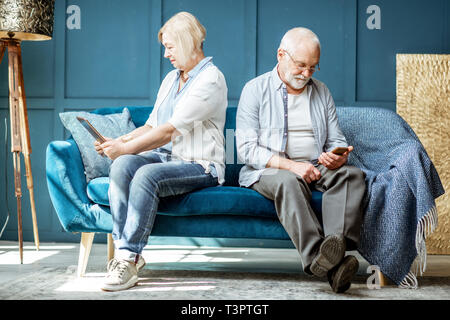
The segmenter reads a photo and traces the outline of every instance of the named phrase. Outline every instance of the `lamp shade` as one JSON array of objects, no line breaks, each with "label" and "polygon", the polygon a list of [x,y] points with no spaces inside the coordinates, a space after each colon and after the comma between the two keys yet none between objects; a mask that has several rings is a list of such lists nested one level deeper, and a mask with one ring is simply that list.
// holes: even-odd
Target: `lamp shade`
[{"label": "lamp shade", "polygon": [[54,14],[54,4],[55,0],[0,0],[0,38],[12,38],[22,40],[48,40],[52,39]]}]

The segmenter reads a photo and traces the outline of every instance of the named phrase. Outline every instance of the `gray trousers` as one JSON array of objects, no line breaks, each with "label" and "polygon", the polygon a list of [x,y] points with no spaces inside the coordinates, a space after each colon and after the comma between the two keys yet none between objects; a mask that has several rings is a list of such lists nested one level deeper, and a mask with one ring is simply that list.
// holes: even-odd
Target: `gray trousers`
[{"label": "gray trousers", "polygon": [[[365,191],[364,173],[360,169],[353,166],[345,165],[335,170],[330,170],[324,166],[318,164],[317,168],[321,174],[321,179],[309,184],[299,176],[287,170],[269,168],[264,171],[259,181],[250,187],[267,198],[273,200],[279,220],[290,237],[301,256],[304,271],[310,274],[309,267],[312,261],[317,254],[321,243],[326,236],[339,233],[345,237],[347,244],[347,250],[354,250],[358,244],[362,219],[362,211],[361,204]],[[321,224],[310,204],[312,189],[323,192]]]}]

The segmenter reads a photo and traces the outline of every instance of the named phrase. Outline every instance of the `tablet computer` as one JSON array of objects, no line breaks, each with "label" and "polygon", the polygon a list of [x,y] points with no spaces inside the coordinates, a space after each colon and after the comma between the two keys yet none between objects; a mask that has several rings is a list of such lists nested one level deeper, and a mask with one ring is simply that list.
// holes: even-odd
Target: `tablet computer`
[{"label": "tablet computer", "polygon": [[83,126],[94,138],[96,140],[100,143],[102,143],[106,142],[106,140],[91,124],[88,120],[82,117],[76,116],[77,119]]}]

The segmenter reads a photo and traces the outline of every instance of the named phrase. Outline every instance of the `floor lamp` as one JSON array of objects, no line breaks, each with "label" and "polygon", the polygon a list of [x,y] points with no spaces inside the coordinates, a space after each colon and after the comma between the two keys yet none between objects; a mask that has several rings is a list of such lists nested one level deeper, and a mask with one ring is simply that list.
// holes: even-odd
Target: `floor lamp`
[{"label": "floor lamp", "polygon": [[8,54],[9,86],[9,102],[11,137],[11,149],[13,156],[15,195],[17,200],[18,232],[20,263],[23,264],[23,246],[21,201],[22,193],[21,183],[20,152],[24,157],[27,186],[29,191],[35,244],[39,251],[39,241],[31,166],[31,147],[25,94],[24,81],[22,70],[21,41],[26,40],[47,40],[52,39],[54,11],[54,0],[0,0],[0,64],[6,50]]}]

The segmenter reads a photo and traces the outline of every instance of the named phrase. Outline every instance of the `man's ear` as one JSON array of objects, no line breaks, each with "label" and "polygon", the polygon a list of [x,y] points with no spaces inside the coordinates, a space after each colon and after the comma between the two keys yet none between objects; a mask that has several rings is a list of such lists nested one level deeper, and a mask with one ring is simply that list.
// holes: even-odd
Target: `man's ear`
[{"label": "man's ear", "polygon": [[277,51],[277,61],[280,62],[283,57],[285,53],[284,53],[283,49],[279,48]]}]

